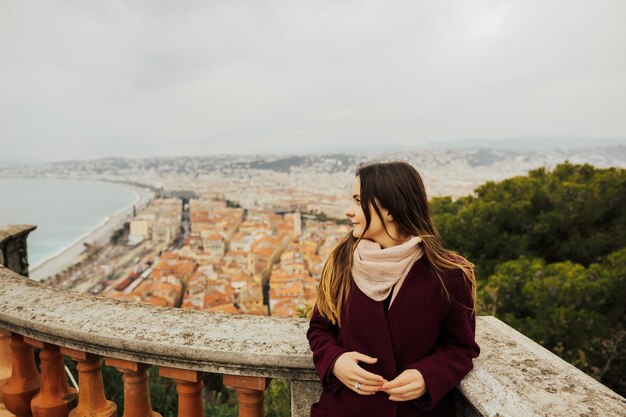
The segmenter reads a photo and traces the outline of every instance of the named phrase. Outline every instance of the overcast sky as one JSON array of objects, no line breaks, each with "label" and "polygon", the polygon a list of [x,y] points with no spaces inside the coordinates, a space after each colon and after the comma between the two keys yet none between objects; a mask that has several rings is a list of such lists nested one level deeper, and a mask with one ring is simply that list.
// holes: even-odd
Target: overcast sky
[{"label": "overcast sky", "polygon": [[622,0],[415,1],[270,0],[224,1],[0,0],[0,162],[65,160],[120,156],[134,157],[226,153],[272,153],[369,149],[380,145],[418,147],[430,142],[518,138],[626,138],[626,2]]}]

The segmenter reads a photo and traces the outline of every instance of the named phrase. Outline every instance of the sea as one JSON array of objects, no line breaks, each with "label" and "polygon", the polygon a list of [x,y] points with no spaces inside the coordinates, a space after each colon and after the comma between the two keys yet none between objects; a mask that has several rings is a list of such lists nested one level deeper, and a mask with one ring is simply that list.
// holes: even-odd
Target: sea
[{"label": "sea", "polygon": [[129,208],[139,200],[139,194],[131,187],[105,182],[55,179],[12,179],[0,178],[0,225],[15,224],[30,224],[38,226],[28,237],[28,254],[30,269],[34,268],[62,252],[106,222],[111,215]]}]

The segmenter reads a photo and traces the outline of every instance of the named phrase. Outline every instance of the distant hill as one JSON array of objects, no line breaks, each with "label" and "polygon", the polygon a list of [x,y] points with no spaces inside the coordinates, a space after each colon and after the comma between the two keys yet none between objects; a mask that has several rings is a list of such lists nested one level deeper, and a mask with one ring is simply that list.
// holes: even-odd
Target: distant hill
[{"label": "distant hill", "polygon": [[452,141],[446,141],[430,142],[424,147],[428,149],[465,149],[480,148],[510,150],[522,150],[531,151],[536,150],[559,149],[594,148],[601,147],[626,146],[626,138],[599,139],[587,138],[522,138],[502,139],[483,139]]},{"label": "distant hill", "polygon": [[260,170],[294,174],[313,175],[318,173],[335,174],[353,174],[359,163],[380,160],[405,160],[414,165],[429,183],[431,195],[463,196],[487,180],[499,180],[525,174],[530,170],[540,167],[552,168],[565,161],[578,164],[587,163],[599,168],[614,167],[626,167],[626,145],[599,147],[535,150],[488,148],[451,149],[419,149],[390,151],[375,153],[348,153],[285,155],[221,155],[186,157],[131,158],[108,158],[92,160],[79,160],[22,166],[0,166],[0,177],[110,178],[136,178],[140,176],[157,178],[162,175],[175,174],[194,177],[215,173],[229,176],[236,172]]}]

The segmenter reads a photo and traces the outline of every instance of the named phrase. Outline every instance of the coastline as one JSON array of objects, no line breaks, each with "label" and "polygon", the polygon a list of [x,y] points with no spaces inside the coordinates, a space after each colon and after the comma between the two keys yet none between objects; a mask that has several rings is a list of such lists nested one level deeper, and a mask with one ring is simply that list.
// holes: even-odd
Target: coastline
[{"label": "coastline", "polygon": [[77,238],[73,243],[61,249],[55,254],[29,269],[29,277],[34,280],[41,281],[60,272],[69,267],[79,262],[83,253],[86,249],[85,244],[92,245],[103,245],[107,244],[113,232],[122,227],[125,222],[132,220],[133,216],[133,205],[137,212],[143,209],[154,197],[154,193],[151,189],[134,184],[101,180],[96,180],[130,188],[137,193],[137,198],[133,204],[123,208],[108,216],[98,225]]}]

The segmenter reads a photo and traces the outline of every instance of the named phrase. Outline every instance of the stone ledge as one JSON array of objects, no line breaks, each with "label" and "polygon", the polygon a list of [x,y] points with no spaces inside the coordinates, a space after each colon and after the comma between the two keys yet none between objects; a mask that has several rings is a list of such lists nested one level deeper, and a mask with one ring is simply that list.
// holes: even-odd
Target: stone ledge
[{"label": "stone ledge", "polygon": [[0,228],[0,247],[3,246],[8,239],[20,237],[26,235],[38,227],[34,225],[2,225]]},{"label": "stone ledge", "polygon": [[304,336],[308,325],[306,319],[289,319],[255,316],[244,316],[210,313],[119,301],[72,292],[38,283],[16,274],[4,267],[0,267],[0,327],[53,344],[107,356],[159,365],[211,372],[293,378],[303,380],[316,380],[309,346]]},{"label": "stone ledge", "polygon": [[477,328],[477,340],[481,348],[481,354],[474,362],[474,368],[459,385],[459,390],[481,415],[488,417],[516,416],[520,417],[541,416],[585,416],[589,417],[626,416],[626,399],[493,316],[479,317]]},{"label": "stone ledge", "polygon": [[24,276],[28,276],[28,267],[27,244],[26,239],[29,233],[37,227],[30,225],[4,225],[0,227],[0,264]]}]

